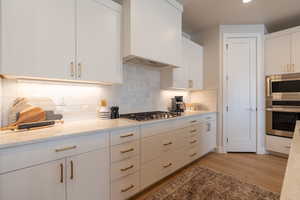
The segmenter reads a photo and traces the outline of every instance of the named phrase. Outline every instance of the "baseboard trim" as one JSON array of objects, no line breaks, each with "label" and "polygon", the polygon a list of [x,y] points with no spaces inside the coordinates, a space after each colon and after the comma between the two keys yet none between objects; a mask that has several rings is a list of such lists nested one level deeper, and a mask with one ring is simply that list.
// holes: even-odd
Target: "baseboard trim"
[{"label": "baseboard trim", "polygon": [[219,153],[224,153],[222,154],[227,153],[225,150],[224,146],[219,146],[216,148],[216,152]]}]

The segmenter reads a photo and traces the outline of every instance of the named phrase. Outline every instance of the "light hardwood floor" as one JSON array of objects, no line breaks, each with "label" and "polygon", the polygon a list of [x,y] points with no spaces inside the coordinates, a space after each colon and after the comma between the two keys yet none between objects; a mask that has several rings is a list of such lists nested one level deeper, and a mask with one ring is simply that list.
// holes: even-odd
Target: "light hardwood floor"
[{"label": "light hardwood floor", "polygon": [[[237,178],[243,181],[248,183],[257,185],[262,187],[270,191],[275,192],[280,192],[282,185],[286,167],[288,159],[271,155],[260,155],[245,153],[233,153],[223,154],[211,153],[192,164],[193,165],[198,165],[209,168],[214,170]],[[143,199],[157,190],[181,172],[180,170],[175,174],[167,178],[132,199],[138,200],[142,200]]]}]

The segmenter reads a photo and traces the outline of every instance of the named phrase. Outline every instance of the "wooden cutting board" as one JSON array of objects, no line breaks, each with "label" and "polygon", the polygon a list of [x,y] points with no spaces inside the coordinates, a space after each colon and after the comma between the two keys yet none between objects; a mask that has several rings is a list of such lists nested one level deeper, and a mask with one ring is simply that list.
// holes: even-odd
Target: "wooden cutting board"
[{"label": "wooden cutting board", "polygon": [[36,122],[45,121],[46,119],[46,115],[45,111],[41,108],[40,107],[30,106],[30,107],[24,110],[19,113],[18,120],[14,123],[10,124],[8,127],[4,127],[0,129],[3,130],[9,130],[13,129],[17,126],[21,124],[26,123]]}]

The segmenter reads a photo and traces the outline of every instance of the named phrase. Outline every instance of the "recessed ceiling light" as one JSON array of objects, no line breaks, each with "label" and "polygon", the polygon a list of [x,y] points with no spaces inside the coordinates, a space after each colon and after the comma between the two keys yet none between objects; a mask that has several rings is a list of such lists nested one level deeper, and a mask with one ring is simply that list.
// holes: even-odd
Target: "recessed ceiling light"
[{"label": "recessed ceiling light", "polygon": [[243,0],[243,3],[248,3],[252,1],[253,0]]}]

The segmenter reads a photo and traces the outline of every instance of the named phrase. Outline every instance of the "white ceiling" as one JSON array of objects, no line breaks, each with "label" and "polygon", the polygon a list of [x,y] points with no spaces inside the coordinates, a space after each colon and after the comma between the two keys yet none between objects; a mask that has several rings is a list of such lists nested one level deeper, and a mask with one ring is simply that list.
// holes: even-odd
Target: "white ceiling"
[{"label": "white ceiling", "polygon": [[206,28],[221,24],[266,24],[268,31],[272,32],[300,24],[300,0],[253,0],[253,2],[244,5],[241,0],[178,0],[183,2],[184,7],[183,24],[184,31],[191,33],[198,32]]}]

